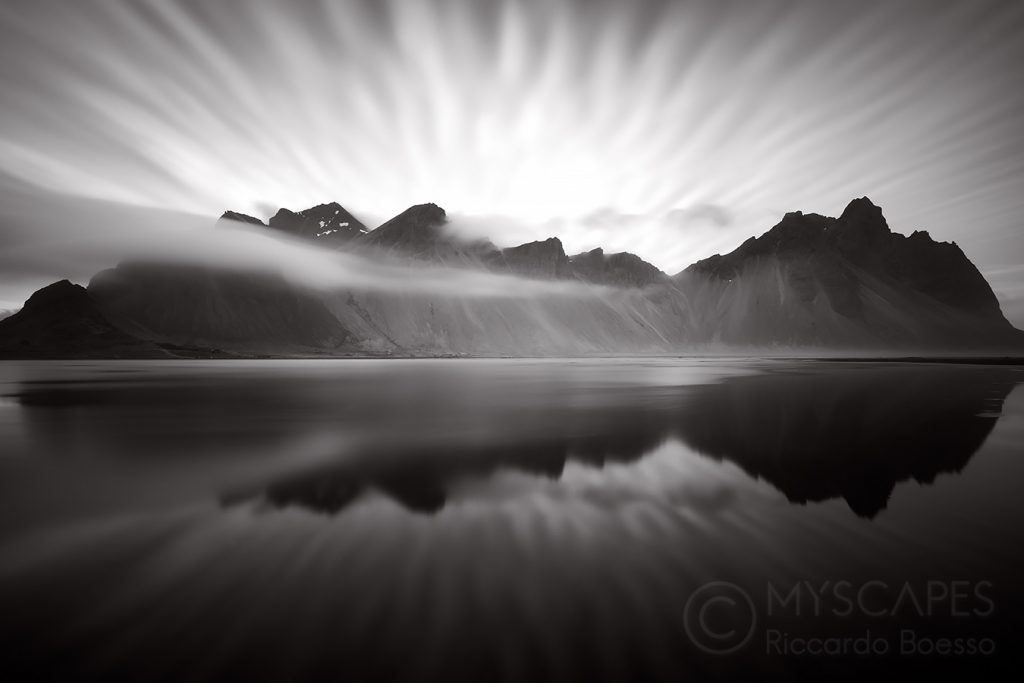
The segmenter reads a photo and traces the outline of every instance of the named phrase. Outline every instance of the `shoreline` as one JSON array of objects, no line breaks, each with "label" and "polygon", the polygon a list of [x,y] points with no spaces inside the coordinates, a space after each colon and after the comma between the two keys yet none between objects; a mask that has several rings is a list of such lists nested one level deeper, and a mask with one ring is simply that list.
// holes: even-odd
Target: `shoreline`
[{"label": "shoreline", "polygon": [[55,355],[48,354],[17,356],[0,355],[0,362],[42,362],[123,361],[199,361],[322,360],[551,360],[663,360],[726,361],[793,361],[828,363],[890,363],[1024,366],[1024,356],[1010,355],[960,355],[940,354],[935,356],[918,354],[912,355],[861,356],[851,355],[836,356],[816,355],[717,354],[711,355],[691,354],[621,354],[568,355],[562,356],[438,354],[363,354],[341,355],[307,354],[246,354],[219,351],[212,353],[153,355]]}]

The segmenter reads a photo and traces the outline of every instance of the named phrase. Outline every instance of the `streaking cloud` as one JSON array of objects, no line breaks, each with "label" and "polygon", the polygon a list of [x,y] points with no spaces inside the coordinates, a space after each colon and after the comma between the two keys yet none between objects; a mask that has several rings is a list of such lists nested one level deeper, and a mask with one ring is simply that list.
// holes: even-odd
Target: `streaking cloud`
[{"label": "streaking cloud", "polygon": [[347,290],[398,292],[414,291],[452,297],[484,297],[593,296],[595,287],[578,282],[541,281],[468,269],[405,266],[369,260],[355,254],[332,251],[272,230],[233,221],[222,221],[216,225],[207,217],[176,211],[130,206],[101,200],[7,190],[0,208],[0,220],[6,229],[0,236],[0,286],[36,288],[53,278],[52,272],[85,283],[98,271],[125,260],[206,266],[211,268],[261,272],[281,276],[297,285],[324,292]]},{"label": "streaking cloud", "polygon": [[[415,203],[433,201],[457,215],[498,217],[494,225],[522,225],[522,231],[488,236],[507,245],[522,235],[560,237],[570,252],[596,247],[634,251],[670,273],[768,228],[786,211],[797,209],[835,215],[851,197],[869,195],[883,207],[896,230],[927,229],[939,239],[957,240],[981,267],[1003,268],[1024,262],[1019,233],[1024,146],[1019,124],[1024,108],[1017,69],[1024,60],[1024,8],[1017,3],[853,2],[582,2],[364,0],[350,2],[126,1],[63,3],[42,0],[0,8],[0,171],[58,192],[212,216],[227,208],[262,214],[337,200],[372,225]],[[619,223],[594,223],[594,215],[628,217]]]}]

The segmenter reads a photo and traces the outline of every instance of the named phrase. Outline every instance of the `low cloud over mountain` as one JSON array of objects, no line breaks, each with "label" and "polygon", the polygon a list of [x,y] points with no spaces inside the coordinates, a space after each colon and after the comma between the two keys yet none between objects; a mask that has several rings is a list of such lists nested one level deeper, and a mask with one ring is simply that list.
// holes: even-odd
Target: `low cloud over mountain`
[{"label": "low cloud over mountain", "polygon": [[[268,222],[228,210],[213,230],[217,243],[244,242],[246,234],[289,240],[278,269],[268,253],[248,265],[244,258],[225,268],[217,263],[153,257],[129,261],[93,277],[87,292],[75,290],[75,315],[104,320],[103,334],[63,334],[58,349],[51,331],[66,311],[44,297],[0,325],[0,350],[7,355],[76,355],[75,338],[94,356],[109,334],[112,356],[134,339],[137,348],[213,349],[259,354],[535,355],[708,352],[723,350],[880,352],[885,350],[978,351],[1021,349],[1024,335],[1009,324],[985,278],[954,243],[936,242],[925,232],[893,233],[880,209],[867,198],[853,200],[838,218],[793,212],[759,237],[752,237],[730,253],[701,260],[671,277],[634,254],[593,250],[570,256],[556,237],[500,249],[488,240],[470,239],[451,229],[445,210],[434,204],[415,205],[371,231],[337,202],[295,212],[283,208]],[[294,273],[297,254],[345,274],[317,279]],[[728,220],[714,212],[707,220]]]}]

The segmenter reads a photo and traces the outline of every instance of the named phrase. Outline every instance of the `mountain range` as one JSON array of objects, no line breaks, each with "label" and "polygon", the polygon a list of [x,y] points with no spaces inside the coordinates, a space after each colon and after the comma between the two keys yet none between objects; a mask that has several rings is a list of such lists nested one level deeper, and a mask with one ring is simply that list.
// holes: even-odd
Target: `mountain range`
[{"label": "mountain range", "polygon": [[241,224],[391,265],[448,267],[516,276],[511,282],[529,280],[581,283],[542,295],[527,295],[511,287],[507,296],[443,295],[409,289],[340,289],[326,292],[307,289],[270,274],[161,263],[126,262],[95,275],[86,289],[62,280],[32,295],[21,311],[0,322],[0,354],[7,357],[102,357],[250,355],[522,355],[655,354],[701,352],[838,352],[1019,353],[1024,347],[1024,334],[1008,323],[989,284],[955,243],[938,242],[922,231],[906,236],[891,230],[880,208],[866,198],[853,199],[838,218],[793,211],[760,237],[751,237],[732,252],[704,259],[671,276],[631,253],[606,254],[601,248],[569,256],[557,237],[501,249],[488,240],[465,240],[452,233],[444,210],[432,203],[413,206],[371,231],[337,202],[294,212],[283,208],[268,221],[232,211],[224,212],[217,226]]}]

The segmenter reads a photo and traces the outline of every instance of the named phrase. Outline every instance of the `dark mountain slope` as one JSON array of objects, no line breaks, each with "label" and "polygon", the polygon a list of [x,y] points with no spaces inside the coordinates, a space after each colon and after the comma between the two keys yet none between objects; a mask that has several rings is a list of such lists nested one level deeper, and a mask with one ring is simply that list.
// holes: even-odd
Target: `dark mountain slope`
[{"label": "dark mountain slope", "polygon": [[88,291],[100,310],[120,327],[138,336],[181,344],[212,346],[269,353],[301,352],[320,349],[343,352],[348,333],[326,308],[318,296],[273,276],[237,271],[219,271],[198,267],[135,263],[128,263],[97,274],[90,283]]},{"label": "dark mountain slope", "polygon": [[918,346],[930,348],[997,347],[1021,345],[1023,334],[1013,328],[1001,313],[996,297],[980,273],[955,244],[936,242],[920,231],[908,237],[890,231],[880,209],[864,197],[853,201],[838,219],[813,214],[791,213],[761,237],[749,239],[733,252],[701,260],[672,278],[696,311],[695,327],[703,339],[738,344],[827,346],[836,347]]},{"label": "dark mountain slope", "polygon": [[916,231],[908,237],[890,232],[881,210],[865,197],[851,202],[837,221],[830,225],[826,233],[827,243],[850,262],[888,281],[924,294],[953,308],[1005,323],[997,298],[980,272],[955,243],[935,242],[926,231]]},{"label": "dark mountain slope", "polygon": [[26,302],[22,310],[0,322],[0,357],[33,358],[72,357],[168,357],[172,354],[156,345],[128,334],[114,326],[97,308],[85,289],[66,280],[62,280],[37,291]]}]

